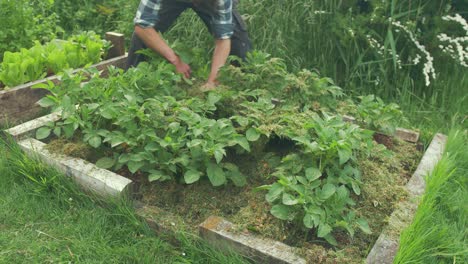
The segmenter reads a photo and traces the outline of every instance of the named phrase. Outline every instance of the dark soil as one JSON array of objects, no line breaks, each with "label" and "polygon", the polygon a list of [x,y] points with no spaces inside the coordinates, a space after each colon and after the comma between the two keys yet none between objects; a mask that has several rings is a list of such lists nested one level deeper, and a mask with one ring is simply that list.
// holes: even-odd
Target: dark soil
[{"label": "dark soil", "polygon": [[379,133],[375,133],[373,136],[374,140],[378,143],[383,145],[388,149],[393,150],[394,148],[393,142],[393,138],[387,135]]}]

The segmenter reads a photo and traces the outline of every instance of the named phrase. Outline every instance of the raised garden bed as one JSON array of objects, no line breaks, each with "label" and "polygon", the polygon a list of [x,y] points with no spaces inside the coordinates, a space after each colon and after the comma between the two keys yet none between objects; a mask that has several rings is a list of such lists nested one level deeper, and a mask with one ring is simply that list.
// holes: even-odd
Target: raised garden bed
[{"label": "raised garden bed", "polygon": [[[57,83],[61,80],[57,75],[53,75],[46,78],[7,89],[0,89],[0,125],[12,124],[26,121],[38,116],[41,111],[41,107],[35,103],[49,92],[44,89],[32,89],[33,86],[50,81]],[[90,67],[93,67],[100,71],[102,76],[106,76],[108,67],[113,66],[121,68],[125,67],[127,55],[125,54],[124,45],[124,38],[122,34],[109,32],[106,35],[106,39],[112,43],[112,46],[108,53],[107,59]],[[77,69],[75,72],[79,71],[81,69]]]},{"label": "raised garden bed", "polygon": [[[197,89],[199,79],[206,78],[207,69],[201,53],[194,50],[187,58],[191,56],[195,79],[188,80],[174,74],[173,66],[160,60],[155,63],[144,63],[127,71],[112,71],[108,78],[93,78],[83,85],[81,76],[65,76],[61,85],[49,88],[52,93],[46,103],[59,113],[7,130],[29,154],[38,153],[47,162],[60,165],[67,175],[74,175],[73,162],[64,154],[82,158],[102,168],[111,168],[116,174],[107,178],[95,166],[96,175],[90,175],[84,184],[82,172],[77,176],[80,183],[99,192],[115,195],[124,190],[135,190],[132,194],[139,204],[137,210],[158,233],[171,234],[174,230],[197,233],[217,246],[232,248],[260,263],[361,263],[399,204],[413,195],[404,188],[421,159],[416,144],[373,133],[371,129],[394,134],[398,137],[415,141],[419,134],[394,127],[403,116],[398,107],[371,96],[356,98],[346,96],[332,81],[306,70],[290,74],[281,62],[263,53],[252,53],[241,69],[233,67],[222,68],[219,80],[232,86],[204,93]],[[132,182],[114,189],[111,183],[113,176],[129,178]],[[430,152],[441,153],[443,144],[432,144],[440,147]],[[28,138],[29,133],[44,142]],[[79,164],[88,164],[80,159]],[[349,114],[357,118],[344,117]]]},{"label": "raised garden bed", "polygon": [[[126,195],[140,200],[136,204],[137,213],[144,218],[155,231],[171,239],[173,233],[181,230],[195,232],[215,246],[226,249],[235,250],[258,263],[308,263],[303,254],[305,250],[287,244],[296,244],[292,240],[286,244],[258,233],[254,228],[261,229],[263,225],[274,224],[278,230],[283,228],[286,236],[288,225],[280,222],[268,215],[268,204],[258,198],[264,194],[252,193],[247,188],[243,190],[232,190],[228,187],[215,191],[206,183],[182,187],[169,183],[146,185],[137,192],[135,186],[140,184],[110,171],[101,169],[87,161],[50,152],[44,143],[30,137],[39,128],[51,121],[56,121],[60,119],[59,115],[53,114],[26,123],[5,131],[17,139],[19,144],[24,151],[54,166],[76,180],[87,190],[104,195]],[[418,201],[424,190],[424,176],[430,172],[442,154],[445,143],[445,136],[437,134],[426,151],[420,162],[414,163],[414,157],[420,158],[414,151],[415,146],[397,139],[392,140],[401,148],[398,155],[413,161],[402,159],[392,161],[401,163],[408,168],[396,168],[402,164],[388,164],[371,168],[367,173],[372,174],[373,168],[378,175],[382,170],[390,169],[405,173],[396,186],[387,186],[387,189],[395,188],[403,194],[398,197],[391,197],[395,191],[379,197],[386,199],[394,199],[393,204],[384,210],[388,215],[377,215],[380,220],[378,231],[367,241],[372,249],[367,257],[366,263],[391,263],[398,247],[399,234],[410,222],[417,207]],[[326,263],[333,261],[361,262],[364,258],[350,248],[335,252],[319,241],[315,245],[309,242],[309,247],[314,250],[308,260]],[[254,217],[260,217],[256,227],[251,217],[233,214],[242,210],[256,213],[251,210],[261,212]],[[414,132],[407,130],[400,134],[402,139],[414,136]],[[388,184],[387,181],[368,188],[386,188],[380,184]],[[239,205],[239,200],[243,200],[244,208],[232,208]],[[376,208],[383,205],[376,201],[371,201]],[[376,175],[369,175],[374,181],[380,181]],[[410,178],[409,173],[417,164],[417,168]],[[193,197],[195,193],[199,194],[198,198]],[[377,209],[373,213],[382,213]],[[363,239],[359,236],[356,240]],[[377,242],[373,243],[378,236]]]}]

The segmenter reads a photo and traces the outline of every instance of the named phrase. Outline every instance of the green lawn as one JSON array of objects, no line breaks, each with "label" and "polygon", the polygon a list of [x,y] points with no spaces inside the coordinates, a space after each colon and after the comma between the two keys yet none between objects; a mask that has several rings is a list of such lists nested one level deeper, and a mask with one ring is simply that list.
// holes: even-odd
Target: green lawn
[{"label": "green lawn", "polygon": [[468,263],[468,228],[467,224],[468,214],[468,148],[466,131],[457,130],[450,133],[446,149],[443,157],[427,180],[426,190],[412,224],[402,233],[400,249],[394,263],[425,263]]},{"label": "green lawn", "polygon": [[59,173],[22,155],[15,147],[9,148],[4,143],[0,145],[0,263],[158,263],[245,263],[242,258],[232,255],[225,255],[212,249],[198,240],[180,235],[182,243],[179,247],[172,246],[153,235],[149,229],[136,219],[130,207],[121,202],[103,200],[84,195],[72,184]]}]

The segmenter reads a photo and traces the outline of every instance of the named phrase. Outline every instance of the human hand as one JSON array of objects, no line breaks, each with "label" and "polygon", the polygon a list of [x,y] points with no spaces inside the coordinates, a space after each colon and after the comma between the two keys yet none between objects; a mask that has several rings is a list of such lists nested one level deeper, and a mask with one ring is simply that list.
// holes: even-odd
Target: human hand
[{"label": "human hand", "polygon": [[218,85],[220,84],[216,81],[208,81],[202,86],[201,86],[200,90],[204,92],[210,91],[215,89],[217,85]]},{"label": "human hand", "polygon": [[181,57],[177,57],[177,58],[173,63],[173,64],[176,68],[176,72],[181,74],[186,78],[190,78],[191,73],[191,69],[189,65],[183,62],[180,58]]}]

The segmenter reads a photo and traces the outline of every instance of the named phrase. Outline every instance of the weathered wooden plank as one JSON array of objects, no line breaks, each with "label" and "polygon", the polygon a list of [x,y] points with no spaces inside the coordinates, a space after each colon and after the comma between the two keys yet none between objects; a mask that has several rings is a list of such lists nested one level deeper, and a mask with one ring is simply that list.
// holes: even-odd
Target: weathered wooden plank
[{"label": "weathered wooden plank", "polygon": [[250,233],[246,232],[236,232],[234,224],[222,218],[214,216],[211,216],[199,226],[199,235],[209,243],[217,248],[227,250],[233,250],[251,259],[257,263],[284,264],[306,264],[305,260],[296,254],[293,248],[283,243],[269,239],[261,238]]},{"label": "weathered wooden plank", "polygon": [[109,50],[107,55],[107,59],[109,59],[125,55],[125,38],[123,34],[119,33],[111,32],[107,32],[105,36],[106,40],[110,41],[112,43],[112,47]]}]

